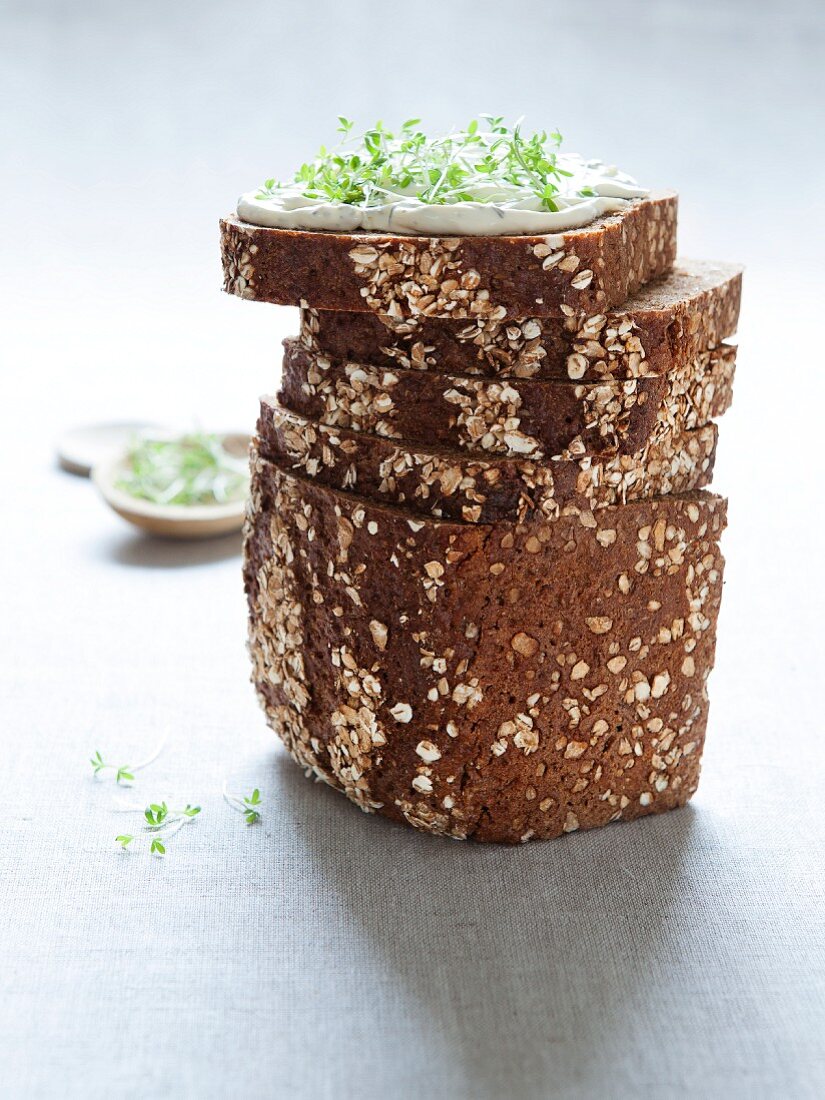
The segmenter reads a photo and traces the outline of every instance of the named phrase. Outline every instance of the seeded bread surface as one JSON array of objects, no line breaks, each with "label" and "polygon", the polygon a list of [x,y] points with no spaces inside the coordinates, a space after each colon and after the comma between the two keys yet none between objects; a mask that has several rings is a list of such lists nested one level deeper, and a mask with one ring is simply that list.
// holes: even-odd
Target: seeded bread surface
[{"label": "seeded bread surface", "polygon": [[682,433],[725,413],[731,402],[736,350],[731,344],[703,353],[663,377],[584,383],[526,379],[489,379],[472,376],[435,374],[395,366],[391,368],[333,360],[308,350],[295,340],[286,340],[279,402],[286,408],[331,426],[375,433],[413,445],[440,446],[536,459],[619,453],[635,454],[664,432]]},{"label": "seeded bread surface", "polygon": [[742,269],[738,265],[682,260],[668,276],[644,287],[623,305],[593,316],[566,306],[561,318],[530,317],[506,321],[479,320],[459,322],[422,317],[399,320],[374,314],[302,308],[299,340],[307,349],[333,358],[423,370],[477,374],[486,376],[561,379],[587,381],[655,376],[677,369],[706,349],[714,347],[736,332],[741,300]]},{"label": "seeded bread surface", "polygon": [[714,423],[677,435],[664,435],[636,454],[539,462],[529,458],[488,457],[455,450],[411,447],[370,433],[330,427],[283,409],[273,397],[262,399],[258,431],[261,454],[277,464],[331,488],[355,492],[375,501],[403,505],[410,513],[472,523],[523,520],[535,512],[549,518],[563,511],[585,513],[627,501],[702,488],[711,481],[718,433]]},{"label": "seeded bread surface", "polygon": [[717,541],[725,523],[725,500],[705,493],[646,501],[603,510],[594,524],[578,515],[520,525],[473,526],[426,520],[294,477],[252,453],[252,502],[245,534],[245,581],[249,604],[253,678],[268,719],[296,760],[363,808],[438,834],[517,843],[682,806],[696,788],[707,714],[706,679],[712,667],[723,564]]},{"label": "seeded bread surface", "polygon": [[439,238],[363,233],[348,234],[287,230],[254,226],[231,215],[220,222],[225,291],[242,297],[280,304],[383,314],[395,319],[417,317],[502,320],[508,317],[563,316],[562,306],[594,315],[620,303],[649,281],[668,273],[675,261],[677,197],[669,192],[630,202],[623,211],[597,220],[585,227],[545,236]]}]

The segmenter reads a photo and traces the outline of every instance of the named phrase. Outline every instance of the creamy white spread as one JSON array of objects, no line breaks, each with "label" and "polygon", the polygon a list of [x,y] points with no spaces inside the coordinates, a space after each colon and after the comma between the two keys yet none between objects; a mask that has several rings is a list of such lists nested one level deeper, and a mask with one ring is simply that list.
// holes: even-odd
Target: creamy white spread
[{"label": "creamy white spread", "polygon": [[[414,193],[394,192],[381,196],[386,200],[379,205],[361,206],[305,196],[299,184],[289,183],[275,187],[270,194],[247,192],[238,199],[237,214],[245,222],[266,227],[307,230],[328,230],[348,233],[358,230],[381,233],[439,235],[539,235],[582,227],[602,216],[620,211],[631,201],[649,194],[630,176],[598,160],[585,160],[576,154],[558,154],[557,165],[572,175],[558,177],[559,192],[552,197],[559,210],[549,211],[528,187],[482,177],[463,187],[475,200],[436,204],[422,202]],[[583,188],[594,193],[579,194]]]}]

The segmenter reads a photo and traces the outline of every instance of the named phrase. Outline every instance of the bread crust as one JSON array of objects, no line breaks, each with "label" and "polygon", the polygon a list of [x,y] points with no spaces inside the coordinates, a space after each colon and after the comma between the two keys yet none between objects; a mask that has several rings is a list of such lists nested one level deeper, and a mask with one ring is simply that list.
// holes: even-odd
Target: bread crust
[{"label": "bread crust", "polygon": [[307,305],[320,309],[381,313],[397,319],[421,316],[452,319],[563,316],[562,306],[595,315],[623,301],[644,284],[670,271],[676,256],[677,196],[667,192],[630,202],[622,212],[602,218],[582,228],[545,236],[436,238],[382,234],[296,231],[253,226],[231,215],[221,221],[221,243],[225,291],[242,297],[286,305]]},{"label": "bread crust", "polygon": [[514,457],[573,459],[584,455],[635,454],[666,432],[682,434],[725,413],[731,402],[737,348],[728,344],[702,354],[665,376],[590,383],[525,379],[492,379],[339,361],[308,351],[297,340],[286,340],[281,389],[277,397],[285,408],[330,426],[368,431],[415,446],[440,446]]},{"label": "bread crust", "polygon": [[712,667],[723,564],[717,541],[725,523],[726,501],[707,492],[640,502],[603,510],[594,525],[582,515],[561,516],[556,521],[474,526],[427,520],[289,475],[252,451],[252,503],[245,533],[245,582],[249,605],[253,679],[269,722],[297,761],[362,807],[434,833],[514,844],[682,806],[696,788],[707,714],[706,679]]},{"label": "bread crust", "polygon": [[681,367],[706,349],[714,347],[736,332],[741,302],[742,269],[739,265],[681,259],[669,275],[644,287],[625,303],[595,315],[565,306],[560,318],[530,316],[517,320],[496,321],[485,318],[459,322],[421,317],[399,320],[377,314],[318,310],[308,307],[302,308],[299,340],[309,350],[333,358],[415,369],[503,377],[592,381],[656,376]]}]

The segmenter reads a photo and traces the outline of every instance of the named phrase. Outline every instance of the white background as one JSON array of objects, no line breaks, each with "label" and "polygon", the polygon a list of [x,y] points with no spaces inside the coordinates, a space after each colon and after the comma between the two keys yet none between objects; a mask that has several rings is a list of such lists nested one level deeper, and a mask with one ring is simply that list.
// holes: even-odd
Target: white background
[{"label": "white background", "polygon": [[[0,1095],[12,1097],[376,1097],[815,1096],[825,1090],[823,896],[823,625],[822,354],[823,10],[819,2],[461,2],[279,4],[0,0],[0,74],[2,442],[0,864]],[[339,112],[365,123],[421,115],[431,127],[464,122],[478,110],[527,116],[527,125],[561,127],[569,148],[614,160],[646,183],[680,190],[682,253],[747,263],[735,407],[724,419],[715,485],[731,497],[727,579],[702,786],[690,810],[513,851],[442,842],[361,815],[336,794],[309,784],[272,743],[248,682],[237,540],[191,548],[139,539],[103,508],[89,485],[54,469],[53,441],[65,426],[122,416],[252,429],[258,393],[276,389],[279,342],[296,324],[292,313],[220,295],[217,223],[241,191],[293,167],[331,137]],[[128,820],[111,809],[166,796],[201,802],[203,816],[171,842],[166,861],[119,853],[112,840]],[[92,749],[132,764],[166,734],[167,749],[130,794],[88,778]],[[265,825],[250,830],[220,802],[223,780],[242,790],[259,784],[266,799]]]}]

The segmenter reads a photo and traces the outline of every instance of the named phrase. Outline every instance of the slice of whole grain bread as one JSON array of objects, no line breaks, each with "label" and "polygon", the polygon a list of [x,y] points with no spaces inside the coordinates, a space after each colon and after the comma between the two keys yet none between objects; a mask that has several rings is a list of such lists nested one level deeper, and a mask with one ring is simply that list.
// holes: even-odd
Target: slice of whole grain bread
[{"label": "slice of whole grain bread", "polygon": [[300,342],[309,350],[334,358],[447,373],[453,372],[498,377],[525,377],[588,381],[631,378],[662,374],[681,367],[700,353],[719,344],[737,330],[743,270],[738,265],[682,259],[668,276],[649,284],[619,306],[592,314],[566,306],[559,318],[530,316],[517,320],[491,320],[484,317],[469,321],[436,320],[421,316],[399,320],[377,314],[321,310],[305,307],[301,312]]},{"label": "slice of whole grain bread", "polygon": [[646,283],[670,271],[676,256],[677,195],[667,192],[629,202],[622,212],[604,217],[584,227],[544,236],[438,238],[381,234],[297,231],[254,226],[231,215],[221,221],[221,242],[225,291],[243,297],[280,304],[384,314],[396,319],[422,316],[436,318],[501,320],[506,317],[563,316],[562,307],[594,315],[620,303]]},{"label": "slice of whole grain bread", "polygon": [[718,432],[714,423],[678,435],[666,434],[637,454],[540,462],[526,458],[474,455],[454,449],[410,447],[371,433],[326,426],[283,409],[274,398],[262,398],[258,431],[261,455],[331,488],[354,492],[378,502],[401,504],[412,514],[441,517],[471,523],[522,520],[534,512],[550,518],[562,512],[591,512],[626,501],[697,489],[711,480]]},{"label": "slice of whole grain bread", "polygon": [[553,457],[565,459],[586,455],[635,454],[665,432],[681,434],[723,414],[730,405],[737,349],[727,344],[703,353],[662,377],[583,383],[513,378],[492,379],[338,361],[310,351],[294,340],[286,340],[280,402],[286,408],[330,426],[372,432],[408,445],[437,446],[540,460]]}]

